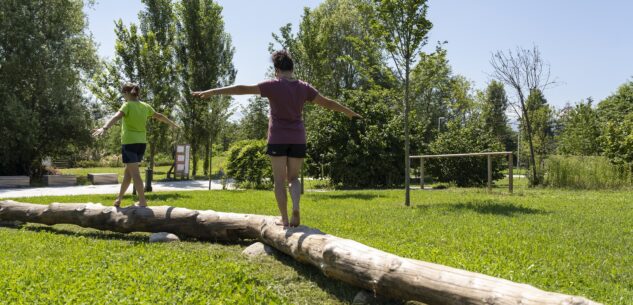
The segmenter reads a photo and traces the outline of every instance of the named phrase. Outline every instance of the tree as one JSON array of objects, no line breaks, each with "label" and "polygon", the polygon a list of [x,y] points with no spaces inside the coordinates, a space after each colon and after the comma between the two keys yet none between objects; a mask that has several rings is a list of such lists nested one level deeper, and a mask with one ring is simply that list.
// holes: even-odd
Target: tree
[{"label": "tree", "polygon": [[268,122],[269,120],[268,116],[269,110],[268,100],[259,96],[250,98],[247,106],[242,108],[242,113],[243,115],[239,122],[240,137],[243,139],[267,139]]},{"label": "tree", "polygon": [[90,115],[88,107],[89,99],[84,95],[86,81],[93,74],[97,64],[97,60],[94,43],[86,31],[87,26],[86,17],[83,11],[83,2],[79,0],[53,0],[49,1],[35,0],[9,0],[0,2],[0,114],[0,175],[34,175],[41,174],[41,160],[45,157],[65,157],[90,143]]},{"label": "tree", "polygon": [[410,85],[411,68],[415,65],[422,48],[427,44],[428,36],[432,24],[426,17],[428,7],[425,0],[373,0],[372,5],[372,26],[374,33],[378,36],[393,60],[397,75],[404,87],[403,112],[404,133],[405,189],[405,205],[410,206],[410,141],[409,137]]},{"label": "tree", "polygon": [[312,84],[324,95],[336,98],[340,97],[343,90],[363,88],[367,89],[377,84],[383,85],[393,81],[390,71],[383,62],[381,54],[381,47],[372,35],[368,15],[364,14],[361,7],[363,0],[326,0],[314,9],[305,8],[297,33],[293,36],[291,24],[281,27],[279,34],[273,34],[274,41],[283,48],[289,50],[295,62],[295,76]]},{"label": "tree", "polygon": [[[119,89],[122,82],[129,81],[138,83],[141,88],[141,100],[147,102],[157,111],[163,113],[172,113],[178,98],[177,68],[174,58],[174,39],[175,29],[174,16],[171,1],[167,0],[142,0],[146,6],[144,11],[139,12],[139,25],[133,23],[128,26],[124,25],[121,19],[115,22],[115,56],[113,61],[109,63],[104,63],[104,68],[101,73],[97,75],[91,87],[91,92],[105,104],[110,111],[117,111],[121,104]],[[167,126],[150,120],[148,124],[149,160],[149,168],[154,168],[154,158],[161,144],[165,142],[167,131]],[[170,150],[164,146],[163,150]]]},{"label": "tree", "polygon": [[599,140],[601,135],[601,129],[599,118],[597,112],[592,106],[593,100],[589,97],[586,102],[581,102],[572,107],[569,106],[564,109],[561,116],[562,132],[558,138],[558,149],[560,153],[568,155],[591,156],[599,155],[602,151],[601,144]]},{"label": "tree", "polygon": [[[404,141],[402,135],[402,117],[398,115],[399,110],[393,107],[390,102],[398,96],[393,90],[379,89],[373,90],[355,90],[345,91],[342,98],[348,106],[363,116],[363,120],[350,120],[340,114],[319,108],[315,109],[315,114],[312,121],[315,132],[308,133],[308,144],[319,149],[308,149],[308,159],[311,160],[307,169],[310,176],[317,177],[327,176],[334,185],[353,188],[370,187],[389,187],[401,184],[403,180],[403,171],[400,163],[404,154]],[[421,129],[418,125],[414,125],[416,131]]]},{"label": "tree", "polygon": [[224,25],[221,14],[222,8],[212,0],[183,0],[176,5],[177,24],[176,53],[177,62],[180,66],[181,95],[180,112],[183,123],[185,135],[191,146],[193,165],[192,175],[196,175],[199,154],[204,146],[208,157],[212,143],[217,136],[231,114],[229,108],[231,97],[220,96],[204,100],[192,97],[189,92],[233,84],[236,72],[232,62],[233,55],[235,51],[232,45],[230,35],[224,31]]},{"label": "tree", "polygon": [[483,106],[483,111],[482,115],[486,129],[502,143],[504,143],[505,149],[508,150],[511,142],[510,135],[506,113],[508,105],[508,101],[503,84],[497,81],[493,80],[489,84],[484,93]]},{"label": "tree", "polygon": [[[532,91],[537,89],[541,91],[555,83],[550,80],[550,72],[549,65],[544,62],[539,51],[538,47],[534,46],[531,50],[518,47],[515,52],[509,50],[508,52],[498,51],[493,54],[490,62],[493,68],[493,76],[503,83],[509,86],[514,90],[517,97],[517,101],[513,105],[518,115],[524,123],[525,135],[528,141],[531,164],[536,164],[535,159],[535,154],[533,142],[533,130],[526,103],[526,98]],[[541,182],[538,177],[536,166],[532,166],[532,177],[531,181],[532,185],[537,185]]]},{"label": "tree", "polygon": [[633,111],[633,80],[620,86],[616,92],[608,97],[597,105],[597,113],[603,123],[610,122],[615,122],[622,121],[623,118]]},{"label": "tree", "polygon": [[423,124],[424,128],[423,133],[413,138],[413,141],[418,143],[424,150],[424,143],[430,143],[438,133],[437,127],[440,120],[449,117],[449,108],[454,92],[454,88],[452,72],[446,56],[446,50],[438,47],[434,53],[429,54],[421,53],[419,61],[411,73],[411,109],[414,110],[415,115],[411,120]]},{"label": "tree", "polygon": [[554,134],[554,111],[548,104],[541,90],[535,89],[530,92],[526,102],[527,111],[528,115],[527,118],[521,118],[521,125],[525,124],[528,120],[531,124],[533,149],[535,154],[535,163],[529,164],[536,169],[538,181],[542,181],[544,164],[546,156],[555,149]]}]

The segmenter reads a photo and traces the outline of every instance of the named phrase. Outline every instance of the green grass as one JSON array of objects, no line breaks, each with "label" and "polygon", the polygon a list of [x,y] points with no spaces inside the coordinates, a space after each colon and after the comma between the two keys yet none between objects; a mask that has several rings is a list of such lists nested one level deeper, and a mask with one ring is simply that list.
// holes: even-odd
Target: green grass
[{"label": "green grass", "polygon": [[[404,207],[402,190],[378,190],[307,192],[302,200],[303,223],[337,236],[351,239],[397,255],[437,263],[529,284],[545,290],[584,296],[606,304],[633,304],[633,205],[630,192],[566,191],[543,189],[520,189],[512,196],[499,186],[490,194],[483,189],[455,189],[412,192],[413,207]],[[190,303],[232,304],[349,304],[357,290],[321,275],[312,267],[300,265],[288,259],[263,258],[250,261],[238,255],[247,244],[223,245],[189,241],[176,244],[148,244],[143,233],[126,235],[92,230],[66,225],[52,226],[28,225],[20,229],[0,228],[0,299],[0,303],[47,304],[78,303],[111,304]],[[211,192],[149,193],[150,204],[179,206],[189,208],[273,215],[277,213],[273,193],[269,191],[215,191]],[[36,203],[63,202],[111,202],[112,196],[88,196],[34,198],[22,200]]]}]

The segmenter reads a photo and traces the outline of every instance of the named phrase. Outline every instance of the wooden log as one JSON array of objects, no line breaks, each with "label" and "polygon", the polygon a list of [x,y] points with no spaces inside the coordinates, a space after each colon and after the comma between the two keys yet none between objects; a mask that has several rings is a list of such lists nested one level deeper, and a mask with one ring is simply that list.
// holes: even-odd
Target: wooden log
[{"label": "wooden log", "polygon": [[53,225],[62,223],[118,232],[170,232],[182,237],[191,237],[204,240],[236,241],[242,239],[257,239],[269,245],[301,262],[310,264],[318,268],[327,276],[370,291],[376,294],[403,300],[415,300],[430,304],[456,304],[587,305],[600,304],[585,298],[543,291],[532,286],[441,265],[401,257],[372,248],[354,241],[333,236],[305,226],[289,229],[274,224],[276,217],[250,214],[225,213],[208,210],[204,211],[165,206],[113,208],[91,203],[85,204],[69,204],[53,203],[49,205],[30,204],[8,200],[0,202],[0,220],[15,220]]}]

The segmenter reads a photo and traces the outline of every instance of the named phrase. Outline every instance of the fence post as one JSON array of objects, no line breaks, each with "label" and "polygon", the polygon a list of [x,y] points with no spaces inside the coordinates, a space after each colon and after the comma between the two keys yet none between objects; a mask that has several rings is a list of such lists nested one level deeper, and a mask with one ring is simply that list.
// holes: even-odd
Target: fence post
[{"label": "fence post", "polygon": [[422,157],[420,157],[420,189],[423,190],[424,190],[424,158]]},{"label": "fence post", "polygon": [[509,193],[512,194],[513,192],[513,155],[511,152],[508,154],[509,172]]},{"label": "fence post", "polygon": [[488,183],[488,189],[489,193],[491,191],[492,183],[492,160],[491,155],[487,155],[487,165]]}]

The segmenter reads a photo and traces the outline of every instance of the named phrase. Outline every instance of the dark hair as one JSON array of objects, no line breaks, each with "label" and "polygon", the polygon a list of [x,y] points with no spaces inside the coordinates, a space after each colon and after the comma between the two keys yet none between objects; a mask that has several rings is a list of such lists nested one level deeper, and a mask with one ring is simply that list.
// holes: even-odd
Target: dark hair
[{"label": "dark hair", "polygon": [[293,61],[289,53],[285,50],[277,50],[279,51],[275,51],[272,55],[272,60],[275,68],[281,71],[292,71],[294,66]]},{"label": "dark hair", "polygon": [[140,92],[140,88],[138,84],[129,82],[127,82],[121,86],[121,93],[129,93],[136,96],[139,96]]}]

